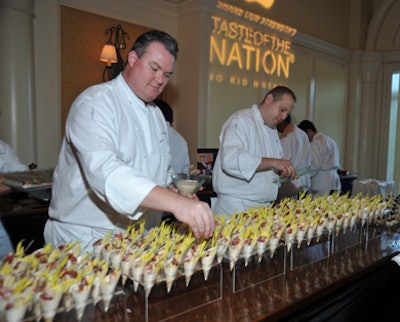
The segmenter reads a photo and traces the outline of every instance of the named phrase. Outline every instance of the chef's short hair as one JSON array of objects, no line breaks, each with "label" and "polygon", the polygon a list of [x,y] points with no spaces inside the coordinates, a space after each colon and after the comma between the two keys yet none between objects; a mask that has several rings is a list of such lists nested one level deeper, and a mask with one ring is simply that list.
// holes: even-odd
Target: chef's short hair
[{"label": "chef's short hair", "polygon": [[311,121],[307,120],[304,120],[299,123],[298,127],[303,130],[303,131],[307,133],[307,130],[312,130],[313,132],[317,132],[317,130],[315,126]]},{"label": "chef's short hair", "polygon": [[158,30],[152,30],[142,34],[137,38],[132,47],[130,51],[134,50],[139,58],[143,56],[147,48],[150,44],[154,42],[158,42],[162,43],[167,51],[177,59],[179,49],[177,41],[170,35],[162,31]]},{"label": "chef's short hair", "polygon": [[265,96],[264,100],[270,94],[272,94],[273,98],[273,101],[277,101],[281,99],[283,95],[287,94],[291,96],[292,97],[294,102],[296,102],[296,96],[293,91],[289,88],[285,86],[281,85],[280,85],[271,89]]}]

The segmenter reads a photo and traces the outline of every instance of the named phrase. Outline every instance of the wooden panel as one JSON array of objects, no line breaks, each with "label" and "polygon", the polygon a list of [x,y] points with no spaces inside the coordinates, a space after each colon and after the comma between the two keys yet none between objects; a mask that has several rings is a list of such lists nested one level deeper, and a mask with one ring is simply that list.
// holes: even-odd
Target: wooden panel
[{"label": "wooden panel", "polygon": [[135,39],[143,32],[150,30],[150,28],[90,13],[64,6],[60,6],[61,24],[61,60],[62,94],[62,133],[64,133],[64,127],[70,106],[75,99],[83,90],[92,85],[103,82],[102,76],[105,64],[99,60],[100,53],[103,46],[108,40],[108,35],[106,35],[106,30],[111,27],[121,24],[123,28],[128,34],[131,39],[126,39],[127,48],[121,51],[121,56],[125,59]]}]

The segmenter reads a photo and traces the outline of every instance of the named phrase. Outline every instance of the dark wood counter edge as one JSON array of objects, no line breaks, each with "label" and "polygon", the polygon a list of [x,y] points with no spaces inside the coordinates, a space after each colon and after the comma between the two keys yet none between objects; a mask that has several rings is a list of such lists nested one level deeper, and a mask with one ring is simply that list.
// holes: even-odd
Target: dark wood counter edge
[{"label": "dark wood counter edge", "polygon": [[315,303],[316,297],[321,299],[334,293],[356,281],[361,279],[365,276],[377,270],[382,267],[386,264],[390,262],[393,257],[400,253],[400,251],[394,251],[385,257],[362,270],[353,273],[341,279],[335,283],[325,287],[320,290],[302,298],[294,303],[288,304],[284,309],[274,312],[270,315],[265,315],[258,318],[254,320],[254,322],[263,321],[281,321],[291,315]]},{"label": "dark wood counter edge", "polygon": [[43,213],[47,213],[48,209],[48,207],[44,205],[42,206],[44,207],[31,208],[27,210],[26,208],[22,211],[14,211],[0,212],[0,218],[14,217],[18,217],[34,215],[42,215]]},{"label": "dark wood counter edge", "polygon": [[30,197],[25,193],[17,191],[14,191],[6,195],[1,196],[0,201],[0,218],[36,215],[40,215],[48,212],[49,203],[47,202],[37,200]]}]

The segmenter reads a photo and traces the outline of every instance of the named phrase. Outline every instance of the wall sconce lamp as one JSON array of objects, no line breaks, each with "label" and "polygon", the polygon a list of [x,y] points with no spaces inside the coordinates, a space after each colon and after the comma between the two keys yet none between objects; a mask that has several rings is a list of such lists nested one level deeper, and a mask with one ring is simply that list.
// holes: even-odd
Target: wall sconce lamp
[{"label": "wall sconce lamp", "polygon": [[117,63],[118,60],[117,57],[116,49],[114,45],[104,45],[100,56],[100,61],[107,63],[108,68],[109,67],[113,64],[111,63]]},{"label": "wall sconce lamp", "polygon": [[120,24],[116,27],[112,27],[106,30],[106,35],[109,34],[109,37],[106,45],[103,46],[100,56],[100,61],[107,63],[103,72],[103,81],[114,79],[124,69],[126,62],[121,58],[120,50],[126,48],[125,37],[130,40],[128,33],[125,32]]}]

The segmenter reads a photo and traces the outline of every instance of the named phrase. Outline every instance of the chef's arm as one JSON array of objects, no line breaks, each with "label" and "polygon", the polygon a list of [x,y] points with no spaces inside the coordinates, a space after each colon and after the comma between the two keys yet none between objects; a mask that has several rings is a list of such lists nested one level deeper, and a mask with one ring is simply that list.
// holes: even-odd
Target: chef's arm
[{"label": "chef's arm", "polygon": [[256,172],[261,172],[266,171],[273,170],[278,174],[281,176],[289,178],[294,178],[296,175],[296,171],[291,162],[288,160],[272,158],[262,157],[259,165],[256,170]]}]

